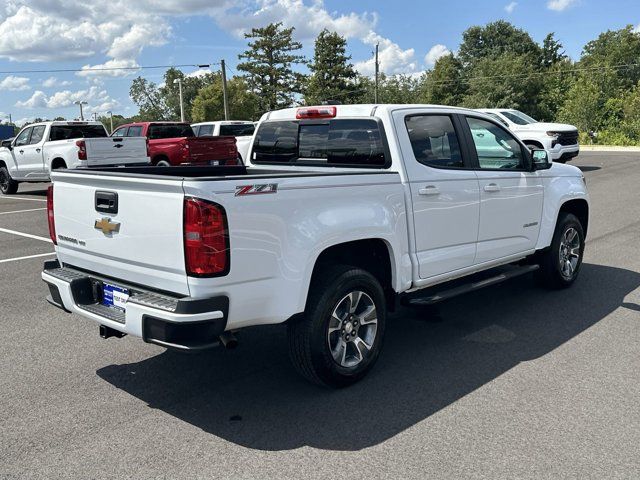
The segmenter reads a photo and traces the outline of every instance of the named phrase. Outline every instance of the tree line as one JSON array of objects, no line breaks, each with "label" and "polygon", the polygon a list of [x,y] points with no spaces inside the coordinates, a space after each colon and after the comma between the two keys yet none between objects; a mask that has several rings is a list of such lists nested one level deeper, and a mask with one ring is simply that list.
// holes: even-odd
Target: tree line
[{"label": "tree line", "polygon": [[[425,103],[480,108],[516,108],[542,121],[559,121],[576,125],[582,133],[582,141],[624,145],[640,144],[640,36],[631,26],[602,33],[584,46],[579,60],[572,62],[553,33],[549,33],[539,45],[527,33],[504,20],[467,28],[457,51],[438,58],[433,68],[419,75],[379,75],[378,99],[382,103]],[[302,44],[293,39],[294,28],[286,28],[280,23],[274,23],[245,34],[248,43],[246,51],[239,55],[238,72],[227,81],[231,119],[257,119],[266,111],[296,105],[311,105],[326,102],[351,103],[372,103],[374,98],[374,80],[355,71],[345,38],[325,29],[316,37],[313,57],[308,59],[301,55]],[[219,71],[198,76],[189,76],[172,67],[165,73],[163,85],[159,85],[142,77],[134,78],[129,94],[140,109],[134,120],[175,120],[180,118],[178,87],[173,81],[182,79],[185,113],[189,122],[223,119],[222,80]],[[114,126],[132,119],[115,116]],[[595,132],[596,136],[587,137],[588,132]]]}]

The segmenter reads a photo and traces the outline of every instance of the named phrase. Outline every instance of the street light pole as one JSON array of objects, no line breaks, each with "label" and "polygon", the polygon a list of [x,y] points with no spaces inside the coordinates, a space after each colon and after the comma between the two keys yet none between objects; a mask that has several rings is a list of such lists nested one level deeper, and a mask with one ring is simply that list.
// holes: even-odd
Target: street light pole
[{"label": "street light pole", "polygon": [[84,121],[83,110],[83,105],[87,105],[89,103],[85,101],[74,101],[74,104],[79,105],[80,109],[80,120],[83,121]]},{"label": "street light pole", "polygon": [[112,111],[110,111],[106,112],[110,115],[110,134],[113,133],[113,115]]},{"label": "street light pole", "polygon": [[379,59],[378,61],[379,53],[379,44],[376,44],[375,49],[375,77],[374,98],[374,103],[377,104],[378,102],[378,87],[379,79],[378,81],[379,75]]},{"label": "street light pole", "polygon": [[182,82],[182,78],[178,78],[174,80],[174,84],[177,83],[179,87],[179,94],[180,110],[181,122],[185,122],[184,109],[183,103]]},{"label": "street light pole", "polygon": [[228,100],[227,89],[226,70],[225,61],[223,58],[221,62],[222,86],[223,96],[224,118],[225,120],[229,120],[229,113]]}]

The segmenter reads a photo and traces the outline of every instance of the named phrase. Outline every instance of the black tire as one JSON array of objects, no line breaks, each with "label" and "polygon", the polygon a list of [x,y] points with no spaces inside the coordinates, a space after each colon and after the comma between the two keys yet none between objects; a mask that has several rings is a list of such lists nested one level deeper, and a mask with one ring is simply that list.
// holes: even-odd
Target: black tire
[{"label": "black tire", "polygon": [[[384,335],[386,315],[385,295],[379,281],[368,272],[355,267],[343,265],[334,265],[314,274],[304,315],[299,320],[289,323],[288,330],[289,353],[292,362],[297,371],[307,379],[317,384],[334,388],[341,388],[355,383],[361,379],[371,370],[379,355]],[[345,309],[345,317],[341,322],[331,315],[341,307],[351,305],[351,292],[357,306],[352,315]],[[334,358],[330,344],[333,340],[338,345],[345,345],[344,349],[345,355],[338,354],[340,360]],[[358,317],[369,309],[372,303],[375,308],[370,314]],[[346,342],[344,338],[349,336],[349,332],[356,336]],[[359,362],[352,365],[343,365],[339,362]],[[363,346],[367,344],[361,337],[369,341],[369,349]],[[354,292],[361,292],[365,294],[359,296]],[[336,324],[343,327],[335,329]],[[329,333],[330,328],[337,331]]]},{"label": "black tire", "polygon": [[168,160],[164,159],[160,159],[155,165],[156,166],[167,167],[171,166]]},{"label": "black tire", "polygon": [[8,170],[4,165],[0,169],[0,192],[5,195],[9,195],[17,193],[18,188],[18,182],[12,179]]},{"label": "black tire", "polygon": [[[555,289],[567,288],[573,284],[579,275],[583,257],[585,243],[583,227],[577,217],[571,213],[561,212],[559,216],[550,248],[539,255],[540,268],[537,274],[537,280],[542,286]],[[576,248],[574,243],[566,242],[571,231],[575,232],[576,239],[579,243]],[[567,260],[572,266],[571,270],[567,266]],[[575,267],[572,262],[572,258],[576,258]]]}]

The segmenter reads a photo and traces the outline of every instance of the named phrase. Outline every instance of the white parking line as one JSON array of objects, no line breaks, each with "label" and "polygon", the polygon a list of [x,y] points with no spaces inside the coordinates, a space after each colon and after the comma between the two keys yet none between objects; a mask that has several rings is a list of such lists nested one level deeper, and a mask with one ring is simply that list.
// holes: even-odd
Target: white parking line
[{"label": "white parking line", "polygon": [[44,202],[48,201],[46,199],[26,198],[26,197],[6,196],[0,195],[0,199],[5,199],[9,200],[13,199],[20,200],[24,200],[33,201]]},{"label": "white parking line", "polygon": [[9,259],[4,259],[0,260],[0,263],[3,263],[28,259],[40,257],[49,256],[55,255],[55,252],[50,252],[52,253],[39,254],[27,256],[11,258]]},{"label": "white parking line", "polygon": [[0,211],[0,215],[3,215],[17,213],[29,212],[36,211],[46,210],[46,208],[42,207],[44,208],[27,209],[15,211],[1,212]]},{"label": "white parking line", "polygon": [[11,230],[2,228],[0,228],[0,232],[2,232],[16,235],[34,239],[50,243],[52,243],[51,239],[30,234]]}]

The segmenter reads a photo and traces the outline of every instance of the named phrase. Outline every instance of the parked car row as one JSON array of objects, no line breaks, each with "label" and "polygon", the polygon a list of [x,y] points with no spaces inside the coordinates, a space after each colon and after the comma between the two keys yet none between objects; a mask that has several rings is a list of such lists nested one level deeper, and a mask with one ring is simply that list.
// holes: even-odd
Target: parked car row
[{"label": "parked car row", "polygon": [[[219,121],[190,124],[178,122],[138,122],[119,126],[110,136],[101,122],[55,121],[29,125],[21,130],[16,137],[4,140],[0,149],[0,191],[4,194],[16,193],[19,182],[49,182],[51,171],[61,168],[81,168],[142,165],[163,166],[224,166],[241,164],[247,161],[257,122],[245,121]],[[522,112],[511,109],[478,109],[510,130],[531,149],[546,149],[551,160],[563,163],[579,154],[578,131],[574,126],[563,124],[538,122]],[[479,143],[493,144],[493,138],[485,137],[486,133],[471,131]]]}]

